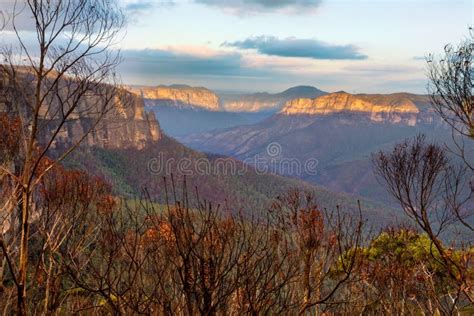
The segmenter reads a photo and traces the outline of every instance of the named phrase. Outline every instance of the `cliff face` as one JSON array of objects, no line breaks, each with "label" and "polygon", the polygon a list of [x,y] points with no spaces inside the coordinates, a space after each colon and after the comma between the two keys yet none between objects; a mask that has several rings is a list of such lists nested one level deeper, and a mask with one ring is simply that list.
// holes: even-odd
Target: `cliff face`
[{"label": "cliff face", "polygon": [[326,94],[326,93],[316,88],[309,86],[299,86],[288,89],[280,93],[273,94],[264,92],[263,93],[241,94],[222,94],[218,95],[210,90],[200,87],[192,87],[184,85],[172,85],[170,86],[144,87],[130,87],[129,91],[141,96],[146,100],[147,106],[172,106],[180,108],[189,108],[202,109],[210,111],[245,112],[254,112],[271,111],[275,112],[281,109],[287,101],[297,98],[314,98]]},{"label": "cliff face", "polygon": [[284,106],[287,101],[297,98],[315,98],[325,94],[326,93],[314,87],[308,86],[297,86],[288,89],[280,93],[273,94],[267,93],[260,93],[237,95],[223,95],[222,98],[223,107],[228,111],[239,112],[251,112],[279,110]]},{"label": "cliff face", "polygon": [[[112,87],[105,84],[96,86],[79,95],[80,90],[74,81],[66,78],[59,81],[56,95],[50,93],[39,110],[38,143],[45,146],[54,138],[50,149],[56,149],[73,145],[82,140],[81,145],[94,146],[105,148],[134,148],[141,149],[148,143],[160,140],[163,136],[158,122],[153,113],[146,112],[143,99],[125,90]],[[11,89],[13,85],[6,72],[0,72],[0,111],[12,117],[18,116],[19,110],[26,126],[32,123],[28,120],[32,118],[31,103],[34,98],[34,82],[29,69],[18,68],[18,74],[15,79],[17,88]],[[74,96],[66,95],[66,91],[78,91]],[[62,117],[68,111],[68,119],[64,122]],[[42,88],[48,92],[47,83]],[[71,101],[80,98],[78,103]],[[78,106],[70,108],[73,104]],[[18,95],[18,90],[23,91]]]},{"label": "cliff face", "polygon": [[417,104],[428,102],[425,97],[406,94],[376,95],[354,95],[343,92],[338,92],[312,99],[295,99],[287,102],[280,113],[286,115],[328,115],[336,113],[344,113],[342,112],[367,114],[372,121],[381,122],[404,123],[412,126],[416,124],[420,109]]},{"label": "cliff face", "polygon": [[[137,96],[130,96],[127,101],[126,105],[117,100],[114,107],[102,118],[96,128],[91,131],[83,141],[84,145],[111,149],[116,148],[133,148],[142,149],[148,143],[157,141],[162,138],[162,133],[158,122],[155,117],[154,113],[145,111],[143,99]],[[56,139],[53,148],[69,144],[76,143],[91,127],[97,121],[94,117],[79,117],[67,123]]]},{"label": "cliff face", "polygon": [[257,112],[261,111],[272,110],[275,108],[281,107],[285,100],[278,100],[259,98],[250,98],[252,97],[242,98],[237,97],[234,99],[228,99],[223,102],[224,107],[227,111],[236,112]]},{"label": "cliff face", "polygon": [[182,107],[191,107],[204,109],[212,111],[216,111],[220,110],[220,104],[219,97],[214,93],[206,88],[196,87],[192,87],[181,85],[174,85],[170,86],[144,87],[132,88],[128,89],[132,92],[141,96],[146,99],[151,100],[162,105],[168,105]]}]

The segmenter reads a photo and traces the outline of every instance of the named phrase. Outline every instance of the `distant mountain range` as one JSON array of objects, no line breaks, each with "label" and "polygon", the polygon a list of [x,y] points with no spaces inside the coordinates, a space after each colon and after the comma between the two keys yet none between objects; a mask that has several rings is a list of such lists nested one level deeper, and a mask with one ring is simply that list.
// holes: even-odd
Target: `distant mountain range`
[{"label": "distant mountain range", "polygon": [[[288,101],[278,113],[256,124],[200,133],[179,138],[184,143],[197,150],[231,156],[251,163],[257,161],[268,166],[283,161],[295,160],[302,163],[310,159],[318,159],[317,174],[310,174],[303,172],[296,173],[284,168],[278,171],[283,174],[296,177],[325,186],[335,191],[357,194],[386,203],[390,201],[384,189],[376,181],[372,169],[371,154],[381,149],[389,149],[396,143],[420,133],[425,133],[438,141],[449,142],[450,133],[429,107],[429,97],[404,93],[384,95],[352,94],[338,92],[311,99],[301,98]],[[270,152],[268,146],[277,144],[279,152],[277,157]]]},{"label": "distant mountain range", "polygon": [[177,85],[165,86],[161,85],[156,87],[129,87],[130,91],[144,98],[147,110],[154,112],[160,119],[162,129],[171,136],[179,136],[221,128],[225,128],[256,123],[279,111],[287,101],[297,98],[312,98],[326,94],[326,93],[316,88],[308,86],[299,86],[288,89],[280,93],[273,94],[264,92],[251,94],[231,94],[227,93],[219,94],[202,87],[192,87],[185,85]]},{"label": "distant mountain range", "polygon": [[[345,92],[326,93],[314,87],[298,86],[276,94],[263,93],[219,96],[206,88],[195,88],[179,85],[152,88],[138,87],[117,91],[117,97],[130,102],[118,102],[116,107],[107,112],[97,127],[65,163],[67,167],[85,169],[108,180],[119,197],[138,198],[146,191],[154,201],[165,202],[163,177],[175,179],[176,188],[182,195],[184,178],[191,193],[197,188],[201,197],[235,211],[261,212],[279,195],[295,188],[313,192],[321,206],[331,209],[338,205],[349,211],[356,210],[358,198],[362,203],[363,211],[372,224],[379,226],[403,219],[402,211],[390,202],[386,192],[375,180],[369,155],[378,150],[391,148],[396,143],[421,131],[441,142],[447,142],[451,135],[431,109],[428,96],[401,93],[387,95],[349,94]],[[97,119],[94,115],[83,115],[80,107],[93,108],[98,100],[91,96],[80,106],[58,135],[50,155],[52,159],[57,149],[78,141]],[[46,112],[44,134],[39,136],[38,145],[42,144],[56,122],[49,120]],[[159,171],[152,170],[150,166],[158,158]],[[306,167],[308,160],[314,162],[310,173]],[[4,100],[0,105],[0,113],[7,105]],[[303,168],[292,169],[293,164]]]},{"label": "distant mountain range", "polygon": [[326,94],[328,93],[311,86],[296,86],[279,93],[273,94],[264,92],[260,93],[246,94],[222,94],[220,95],[222,106],[226,111],[243,112],[255,112],[266,111],[275,112],[281,110],[285,103],[293,99],[302,98],[315,98]]},{"label": "distant mountain range", "polygon": [[287,101],[297,98],[314,98],[327,93],[311,86],[298,86],[290,88],[282,92],[273,94],[265,92],[254,93],[250,94],[216,93],[204,87],[193,87],[186,85],[180,85],[177,84],[169,86],[161,85],[155,87],[143,86],[128,87],[130,91],[136,94],[141,95],[144,99],[149,101],[147,105],[152,106],[173,106],[181,108],[190,108],[213,111],[240,112],[260,112],[264,111],[273,112],[279,111]]}]

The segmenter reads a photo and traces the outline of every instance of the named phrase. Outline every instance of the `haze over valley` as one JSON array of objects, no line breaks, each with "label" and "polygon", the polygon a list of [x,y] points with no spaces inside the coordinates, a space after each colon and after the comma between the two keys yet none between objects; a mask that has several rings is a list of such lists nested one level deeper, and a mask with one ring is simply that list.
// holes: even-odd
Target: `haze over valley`
[{"label": "haze over valley", "polygon": [[[427,134],[440,143],[450,141],[449,129],[430,107],[430,96],[405,93],[383,94],[350,94],[343,91],[333,93],[325,92],[311,86],[296,86],[276,94],[265,93],[221,95],[205,88],[197,88],[181,85],[151,87],[134,87],[131,91],[144,97],[146,108],[161,118],[161,125],[165,133],[196,150],[214,154],[230,156],[250,164],[265,164],[270,171],[324,186],[334,191],[358,195],[379,202],[391,204],[390,196],[378,184],[373,173],[371,158],[373,153],[421,133]],[[317,174],[308,174],[296,167],[292,170],[289,165],[278,169],[274,163],[290,160],[304,161],[310,157],[318,160]],[[268,155],[268,146],[274,143],[280,145],[278,157]]]}]

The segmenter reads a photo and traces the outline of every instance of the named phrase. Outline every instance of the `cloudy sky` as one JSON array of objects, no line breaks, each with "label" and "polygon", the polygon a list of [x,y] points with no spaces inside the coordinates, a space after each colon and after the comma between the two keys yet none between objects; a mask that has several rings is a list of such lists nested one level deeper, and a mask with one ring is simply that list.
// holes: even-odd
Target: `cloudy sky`
[{"label": "cloudy sky", "polygon": [[470,0],[176,0],[120,0],[129,18],[126,35],[120,46],[124,60],[120,68],[123,80],[129,84],[150,85],[180,83],[202,86],[218,90],[255,91],[278,91],[300,84],[312,85],[328,91],[345,90],[351,92],[389,92],[404,91],[424,93],[426,85],[424,56],[430,53],[440,53],[445,44],[458,42],[464,38],[473,19],[473,4]]}]

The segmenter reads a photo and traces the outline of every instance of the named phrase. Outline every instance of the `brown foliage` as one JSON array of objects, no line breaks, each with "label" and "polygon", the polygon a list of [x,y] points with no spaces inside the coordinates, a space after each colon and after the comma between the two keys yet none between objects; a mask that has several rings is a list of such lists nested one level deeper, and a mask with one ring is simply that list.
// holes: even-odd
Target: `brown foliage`
[{"label": "brown foliage", "polygon": [[8,114],[4,113],[0,113],[0,163],[5,163],[12,159],[19,151],[19,143],[21,131],[21,123],[18,117],[11,118]]}]

